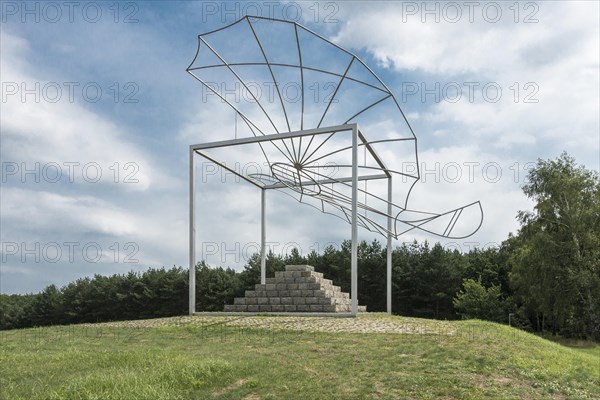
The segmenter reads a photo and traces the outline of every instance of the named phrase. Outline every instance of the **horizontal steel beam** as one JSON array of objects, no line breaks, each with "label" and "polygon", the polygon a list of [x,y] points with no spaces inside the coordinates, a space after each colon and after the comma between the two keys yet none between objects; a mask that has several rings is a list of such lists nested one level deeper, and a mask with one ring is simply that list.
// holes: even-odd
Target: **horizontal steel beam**
[{"label": "horizontal steel beam", "polygon": [[193,150],[197,150],[231,146],[255,143],[259,143],[267,141],[275,141],[279,140],[313,135],[347,131],[352,131],[356,126],[356,124],[346,124],[344,125],[340,125],[315,129],[297,131],[259,136],[235,139],[191,145],[190,148]]},{"label": "horizontal steel beam", "polygon": [[[318,184],[343,183],[352,181],[352,177],[345,177],[343,178],[337,178],[326,179],[315,181],[310,181],[302,182],[298,185],[303,186],[308,186]],[[360,181],[382,179],[386,179],[389,177],[384,174],[378,174],[376,175],[371,175],[359,176],[358,179]],[[282,183],[275,183],[277,184],[267,185],[263,188],[268,189],[277,189],[289,187]]]}]

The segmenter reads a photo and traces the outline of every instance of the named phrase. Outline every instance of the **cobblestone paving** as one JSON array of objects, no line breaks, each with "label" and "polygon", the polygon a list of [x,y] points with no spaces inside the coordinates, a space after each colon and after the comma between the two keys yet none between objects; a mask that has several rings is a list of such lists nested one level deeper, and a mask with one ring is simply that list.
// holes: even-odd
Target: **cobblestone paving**
[{"label": "cobblestone paving", "polygon": [[456,333],[456,328],[450,322],[418,319],[373,313],[360,315],[354,318],[348,317],[315,317],[293,316],[192,316],[186,316],[129,321],[121,321],[92,324],[96,327],[143,328],[181,326],[203,326],[220,325],[236,327],[259,328],[275,330],[309,331],[339,333],[383,333],[452,335]]}]

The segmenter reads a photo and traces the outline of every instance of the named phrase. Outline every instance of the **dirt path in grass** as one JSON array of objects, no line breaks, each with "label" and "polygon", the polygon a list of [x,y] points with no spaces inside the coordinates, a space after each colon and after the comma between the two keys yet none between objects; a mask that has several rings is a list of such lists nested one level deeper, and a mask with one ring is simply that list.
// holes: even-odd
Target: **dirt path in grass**
[{"label": "dirt path in grass", "polygon": [[186,316],[139,320],[107,322],[92,325],[97,327],[142,328],[177,326],[206,326],[219,325],[244,328],[263,328],[272,330],[312,331],[321,332],[344,333],[385,333],[453,335],[457,329],[450,323],[445,321],[424,320],[401,317],[391,317],[385,314],[364,314],[354,318],[318,317],[270,316],[250,316],[246,317],[234,316]]}]

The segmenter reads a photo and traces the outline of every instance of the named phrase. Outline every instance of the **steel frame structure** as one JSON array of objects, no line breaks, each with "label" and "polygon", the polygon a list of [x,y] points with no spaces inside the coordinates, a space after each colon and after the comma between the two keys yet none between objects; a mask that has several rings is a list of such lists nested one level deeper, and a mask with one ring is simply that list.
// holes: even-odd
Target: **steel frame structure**
[{"label": "steel frame structure", "polygon": [[[358,306],[357,285],[357,231],[360,226],[387,238],[386,277],[386,309],[389,314],[392,310],[392,239],[414,229],[443,237],[458,239],[470,236],[481,227],[483,216],[479,201],[441,213],[435,213],[408,209],[408,199],[414,185],[420,178],[417,149],[417,139],[407,119],[391,91],[367,65],[354,54],[295,22],[272,18],[246,16],[228,25],[198,36],[198,50],[187,71],[209,91],[233,109],[246,125],[252,136],[237,138],[233,139],[193,145],[189,146],[189,218],[189,313],[195,314],[195,287],[196,189],[194,155],[198,154],[261,190],[261,284],[266,281],[266,191],[272,189],[299,195],[302,204],[306,198],[320,203],[319,210],[339,217],[351,224],[351,315],[356,315]],[[269,174],[245,175],[227,166],[225,162],[208,154],[207,150],[254,144],[258,145],[270,168]],[[367,121],[366,115],[383,106],[390,106],[405,130],[390,136],[383,130],[376,131],[369,142],[358,127]],[[385,164],[377,153],[375,146],[392,146],[400,142],[414,145],[414,158],[416,162],[416,174],[410,174]],[[276,91],[274,104],[281,106],[279,120],[269,113],[268,108],[249,88],[244,75],[248,68],[262,69]],[[249,102],[254,108],[249,112],[244,110],[243,104],[233,104],[202,75],[211,71],[224,72],[251,95]],[[305,90],[324,76],[335,81],[335,90],[322,109],[308,111],[304,96]],[[288,103],[280,90],[282,70],[291,70],[298,74],[301,91],[301,109],[297,121],[293,120],[293,104]],[[289,58],[273,56],[266,42],[279,36],[269,30],[267,39],[260,33],[258,22],[272,23],[271,28],[287,28],[291,42],[284,47],[291,52]],[[345,162],[338,167],[347,169],[344,176],[335,178],[315,171],[317,161],[340,156],[345,151],[352,153],[341,156],[345,160],[351,157],[351,163]],[[470,234],[453,234],[454,227],[465,210],[478,208],[481,213],[479,224]],[[392,199],[392,175],[411,180],[403,204],[393,204]],[[314,49],[322,49],[340,57],[340,68],[330,65],[321,66],[314,60],[308,60]],[[322,146],[338,133],[351,135],[351,145],[327,150]],[[366,189],[367,181],[387,179],[387,195],[383,193],[384,185],[377,195]],[[219,46],[219,41],[213,41],[214,35],[230,34],[234,37],[227,37],[224,43],[233,45],[233,50]],[[271,162],[263,146],[272,146],[276,157],[284,162]],[[362,97],[367,92],[375,97],[365,96],[366,104],[348,104],[348,100]],[[360,93],[344,92],[343,85],[358,85]],[[363,147],[365,151],[365,165],[359,165],[358,148]],[[340,112],[332,111],[334,100],[347,106]],[[232,55],[241,48],[245,49],[244,58]],[[308,122],[305,114],[317,115],[316,121]],[[374,162],[371,167],[366,164],[367,151]],[[312,139],[328,134],[320,143]],[[248,56],[250,46],[254,46],[254,56]],[[359,182],[365,182],[365,190],[358,188]],[[367,204],[367,198],[372,199],[377,205]],[[392,114],[385,114],[382,118],[393,119]],[[254,119],[257,115],[264,119],[262,123]],[[330,192],[321,188],[330,184]],[[334,121],[327,120],[334,113]],[[306,46],[303,40],[313,43]],[[303,143],[301,138],[311,138]],[[359,209],[364,211],[364,215],[358,213]],[[241,43],[247,39],[246,47]],[[432,228],[438,222],[442,225]]]},{"label": "steel frame structure", "polygon": [[[261,284],[266,282],[266,191],[270,189],[279,189],[283,183],[268,185],[249,179],[244,175],[228,167],[224,164],[207,155],[204,150],[240,145],[266,142],[317,135],[347,132],[351,133],[352,149],[352,176],[336,179],[335,182],[351,182],[352,191],[351,202],[351,315],[356,316],[358,308],[357,269],[358,256],[357,251],[357,244],[358,226],[357,222],[358,208],[358,181],[363,180],[387,179],[388,185],[388,222],[386,284],[387,290],[387,311],[391,314],[391,274],[392,236],[391,232],[392,220],[391,214],[392,206],[392,175],[385,169],[385,165],[374,150],[368,146],[368,143],[360,131],[357,124],[347,124],[336,126],[256,137],[235,139],[215,142],[191,145],[189,149],[190,162],[189,179],[189,219],[189,312],[192,316],[195,312],[195,267],[196,263],[195,250],[196,231],[195,210],[196,205],[195,164],[194,155],[198,154],[261,189]],[[372,156],[384,167],[384,174],[365,176],[358,177],[358,153],[359,141],[370,151]],[[323,180],[303,182],[300,185],[328,184],[331,180]]]}]

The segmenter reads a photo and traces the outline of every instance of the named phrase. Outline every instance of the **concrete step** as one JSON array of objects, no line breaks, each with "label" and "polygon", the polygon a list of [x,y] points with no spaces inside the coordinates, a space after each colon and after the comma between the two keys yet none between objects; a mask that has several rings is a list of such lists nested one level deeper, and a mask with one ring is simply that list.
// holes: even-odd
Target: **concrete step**
[{"label": "concrete step", "polygon": [[[254,305],[247,305],[235,304],[233,305],[225,305],[224,311],[227,312],[334,312],[347,313],[351,312],[351,305],[308,305],[304,304],[294,305],[272,305],[268,304]],[[358,306],[358,312],[366,312],[366,306]]]},{"label": "concrete step", "polygon": [[269,297],[252,297],[234,298],[234,305],[298,305],[302,304],[311,305],[351,305],[351,299],[347,297],[311,296],[310,297],[298,296],[292,297],[288,296],[284,297],[274,296]]}]

